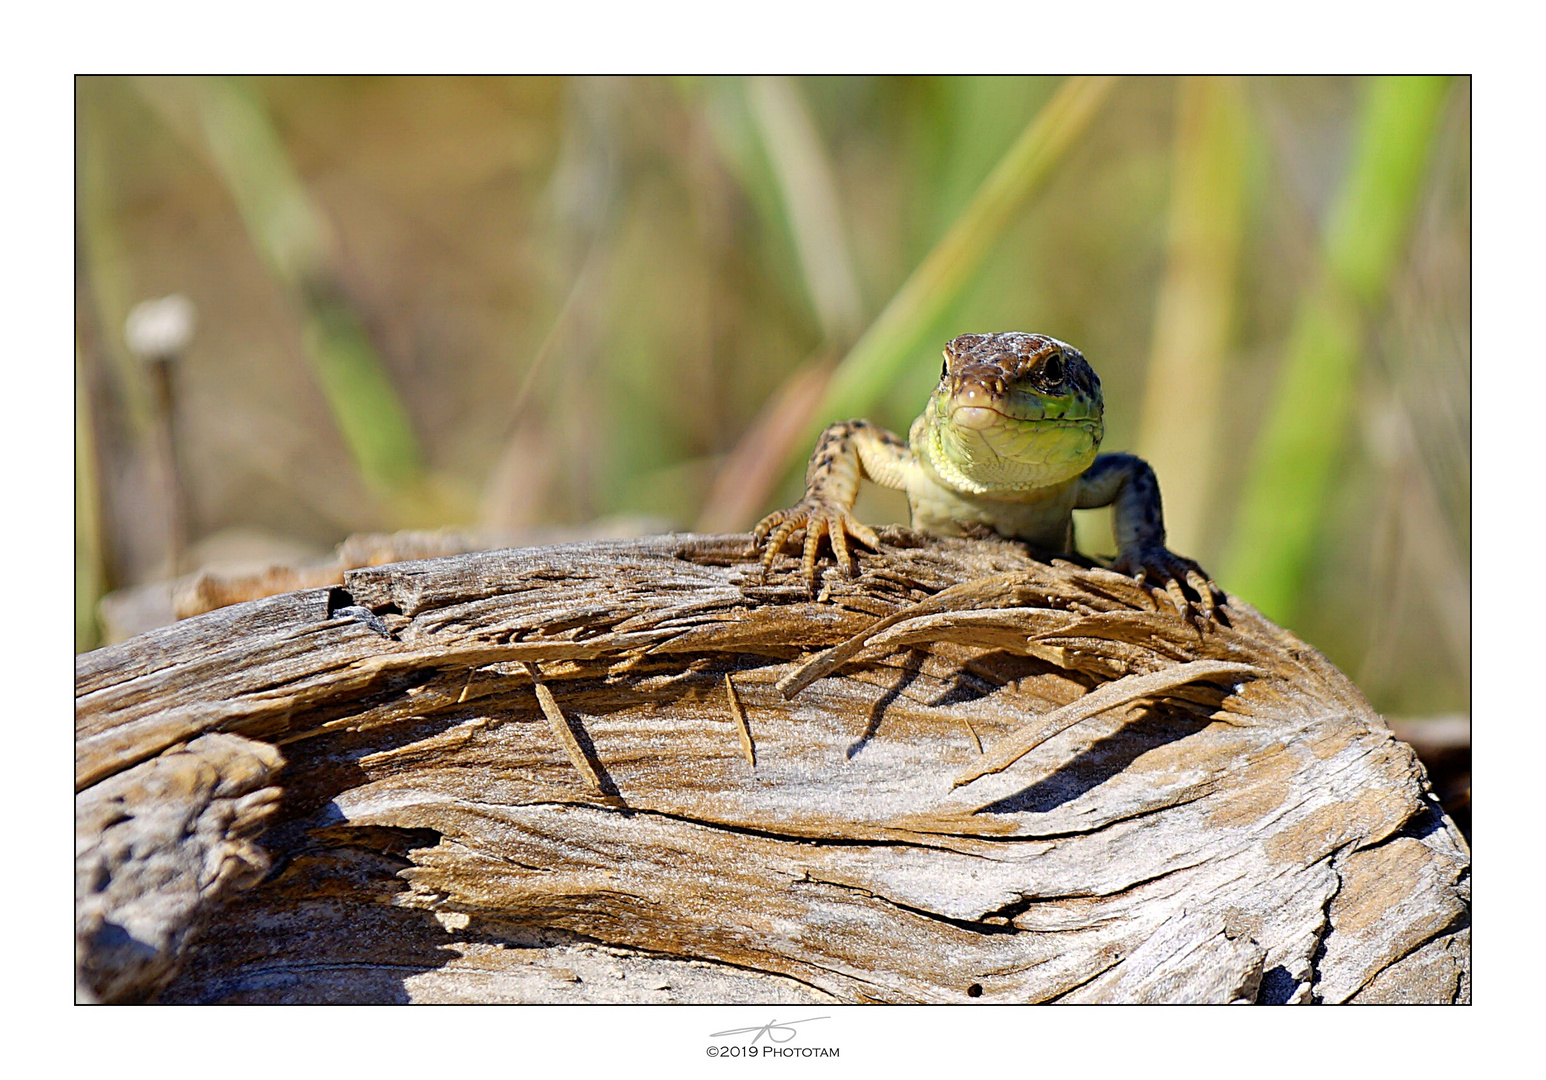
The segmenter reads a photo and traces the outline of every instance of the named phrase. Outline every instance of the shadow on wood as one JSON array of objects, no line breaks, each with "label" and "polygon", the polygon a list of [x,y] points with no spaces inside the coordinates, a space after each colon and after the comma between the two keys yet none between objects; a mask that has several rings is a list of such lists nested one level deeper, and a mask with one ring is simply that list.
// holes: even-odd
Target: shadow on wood
[{"label": "shadow on wood", "polygon": [[892,528],[852,582],[829,570],[820,600],[807,595],[790,558],[761,583],[742,536],[677,536],[491,552],[348,571],[343,584],[223,608],[78,658],[78,977],[81,996],[103,1000],[222,1001],[1452,1001],[1469,999],[1469,851],[1430,793],[1423,768],[1344,677],[1311,648],[1232,599],[1226,625],[1188,623],[1160,595],[1103,569],[1034,561],[1012,542],[936,539]]}]

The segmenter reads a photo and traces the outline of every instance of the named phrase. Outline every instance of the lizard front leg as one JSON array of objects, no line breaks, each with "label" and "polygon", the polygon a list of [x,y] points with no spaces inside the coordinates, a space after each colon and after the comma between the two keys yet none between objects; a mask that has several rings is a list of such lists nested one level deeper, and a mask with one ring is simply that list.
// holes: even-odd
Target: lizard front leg
[{"label": "lizard front leg", "polygon": [[1182,581],[1196,593],[1203,616],[1213,618],[1217,603],[1223,603],[1223,594],[1195,561],[1172,553],[1165,546],[1165,534],[1159,486],[1153,469],[1142,459],[1130,454],[1101,454],[1079,479],[1074,507],[1084,509],[1113,506],[1113,530],[1119,551],[1111,569],[1141,579],[1148,577],[1164,587],[1181,614],[1189,607]]},{"label": "lizard front leg", "polygon": [[862,419],[833,424],[821,434],[807,468],[805,496],[794,506],[768,515],[753,529],[754,547],[768,540],[762,560],[764,576],[789,536],[804,529],[803,575],[814,590],[818,549],[822,536],[828,536],[837,563],[848,576],[854,576],[855,568],[848,546],[849,535],[871,548],[880,546],[874,531],[851,516],[862,475],[888,488],[906,488],[906,475],[917,463],[909,447],[895,435]]}]

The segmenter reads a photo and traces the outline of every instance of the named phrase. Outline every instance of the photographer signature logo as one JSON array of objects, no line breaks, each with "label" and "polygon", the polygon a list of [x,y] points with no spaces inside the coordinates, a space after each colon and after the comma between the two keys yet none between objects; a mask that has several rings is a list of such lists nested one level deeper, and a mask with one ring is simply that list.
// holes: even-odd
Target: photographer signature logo
[{"label": "photographer signature logo", "polygon": [[766,1035],[770,1043],[781,1044],[790,1042],[797,1036],[796,1025],[809,1023],[818,1020],[830,1019],[830,1016],[819,1016],[802,1019],[780,1022],[772,1019],[765,1025],[740,1028],[711,1033],[710,1038],[718,1038],[749,1034],[753,1035],[746,1045],[754,1045]]}]

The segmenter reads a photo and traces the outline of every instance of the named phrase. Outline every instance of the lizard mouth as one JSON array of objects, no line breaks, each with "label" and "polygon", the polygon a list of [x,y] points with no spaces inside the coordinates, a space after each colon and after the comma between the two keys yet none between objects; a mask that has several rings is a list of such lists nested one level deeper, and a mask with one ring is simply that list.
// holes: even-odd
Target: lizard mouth
[{"label": "lizard mouth", "polygon": [[963,405],[955,408],[950,414],[950,422],[959,427],[977,430],[989,428],[1008,419],[1005,415],[989,407],[973,405]]},{"label": "lizard mouth", "polygon": [[1004,400],[1002,393],[996,394],[987,386],[977,381],[972,381],[956,387],[948,399],[947,415],[950,423],[962,429],[982,430],[1010,421],[1011,417],[999,408]]},{"label": "lizard mouth", "polygon": [[[943,411],[950,424],[964,430],[982,431],[999,426],[1010,427],[1031,424],[1041,427],[1054,427],[1066,422],[1086,419],[1075,403],[1035,395],[1010,393],[997,386],[990,386],[979,380],[963,380],[947,393]],[[1076,415],[1067,415],[1072,410]]]},{"label": "lizard mouth", "polygon": [[959,428],[981,431],[1001,425],[1033,424],[1040,428],[1079,426],[1089,423],[1087,419],[1038,416],[1017,416],[992,407],[976,403],[956,404],[948,413],[949,423]]}]

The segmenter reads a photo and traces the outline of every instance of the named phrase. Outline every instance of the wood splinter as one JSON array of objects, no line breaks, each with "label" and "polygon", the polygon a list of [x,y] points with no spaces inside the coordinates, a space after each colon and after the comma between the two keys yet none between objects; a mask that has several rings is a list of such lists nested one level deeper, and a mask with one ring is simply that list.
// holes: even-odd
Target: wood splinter
[{"label": "wood splinter", "polygon": [[726,673],[724,681],[731,714],[736,723],[744,755],[749,765],[756,767],[755,749],[746,715],[738,694],[729,673]]},{"label": "wood splinter", "polygon": [[947,588],[910,606],[879,619],[847,640],[808,659],[778,681],[774,686],[786,700],[791,700],[802,690],[821,678],[828,676],[859,654],[869,642],[883,631],[907,620],[947,611],[967,610],[986,600],[1000,600],[1013,595],[1014,588],[1027,580],[1024,572],[1005,572],[969,580]]},{"label": "wood splinter", "polygon": [[980,755],[983,751],[983,745],[980,737],[975,727],[967,716],[961,716],[961,719],[972,740],[975,750]]},{"label": "wood splinter", "polygon": [[555,735],[559,740],[572,764],[595,794],[606,795],[599,773],[582,746],[568,720],[558,704],[552,692],[543,679],[536,664],[529,661],[520,661],[533,681],[535,693],[540,707]]},{"label": "wood splinter", "polygon": [[962,787],[986,775],[1000,772],[1055,735],[1084,720],[1143,697],[1153,696],[1195,681],[1221,677],[1256,677],[1265,673],[1251,665],[1225,661],[1199,660],[1140,675],[1129,675],[1097,688],[1075,701],[1018,728],[995,745],[992,750],[952,780],[952,788]]}]

